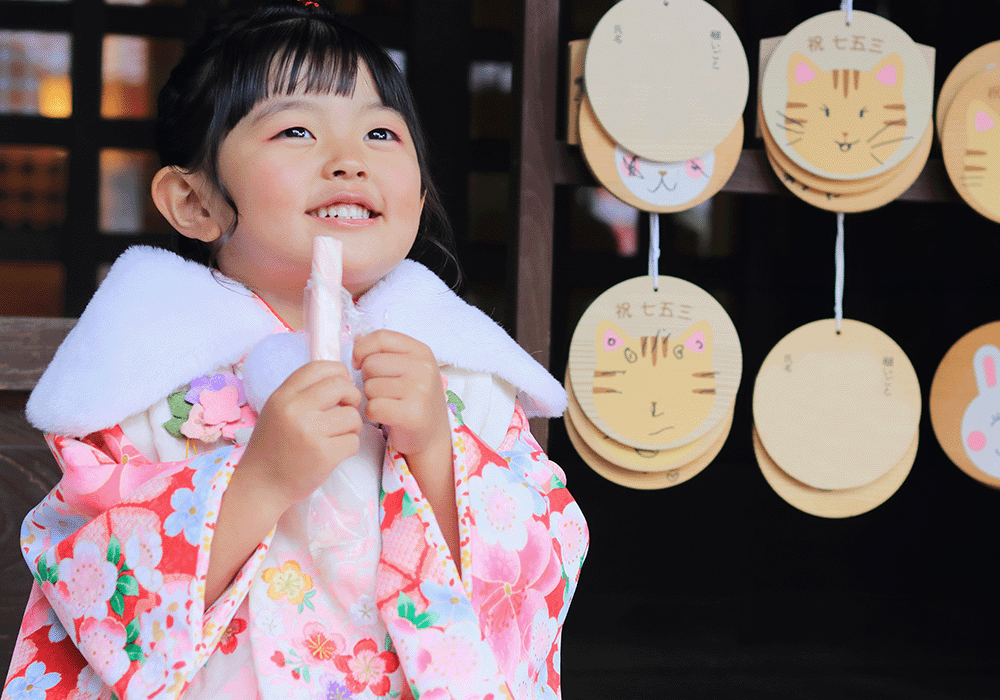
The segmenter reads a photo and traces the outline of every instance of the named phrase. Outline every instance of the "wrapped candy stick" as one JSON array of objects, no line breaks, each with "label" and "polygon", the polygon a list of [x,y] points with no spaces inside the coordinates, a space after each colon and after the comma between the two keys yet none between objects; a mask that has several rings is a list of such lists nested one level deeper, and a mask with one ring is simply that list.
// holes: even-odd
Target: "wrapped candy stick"
[{"label": "wrapped candy stick", "polygon": [[310,337],[310,359],[340,361],[340,338],[342,319],[341,285],[342,281],[342,241],[331,237],[320,236],[313,239],[311,276],[307,285],[306,312]]}]

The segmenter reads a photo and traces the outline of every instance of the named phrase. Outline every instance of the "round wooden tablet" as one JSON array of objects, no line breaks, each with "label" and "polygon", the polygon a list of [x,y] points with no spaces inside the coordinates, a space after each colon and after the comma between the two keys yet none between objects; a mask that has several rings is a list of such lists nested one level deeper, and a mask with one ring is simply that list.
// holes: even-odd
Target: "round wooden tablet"
[{"label": "round wooden tablet", "polygon": [[737,33],[721,13],[704,0],[672,0],[658,3],[647,0],[620,0],[600,19],[589,40],[584,65],[585,88],[596,116],[613,140],[631,153],[656,162],[688,161],[712,150],[728,136],[745,108],[749,85],[747,58]]},{"label": "round wooden tablet", "polygon": [[597,120],[585,96],[580,103],[579,126],[580,145],[586,161],[594,176],[617,198],[643,211],[667,213],[689,209],[707,200],[719,191],[732,175],[742,151],[743,135],[743,118],[738,118],[736,125],[722,143],[699,157],[682,162],[664,163],[651,161],[631,153],[613,141]]},{"label": "round wooden tablet", "polygon": [[1000,41],[994,41],[978,48],[967,55],[952,69],[941,88],[938,97],[935,120],[939,139],[943,138],[944,123],[948,110],[961,87],[969,80],[981,72],[1000,67]]},{"label": "round wooden tablet", "polygon": [[[783,171],[790,175],[800,184],[821,192],[833,195],[854,195],[873,191],[886,184],[899,175],[906,165],[913,157],[913,153],[892,169],[871,177],[857,180],[837,180],[820,177],[800,167],[790,160],[778,146],[768,130],[764,129],[761,134],[768,156],[777,163]],[[758,102],[757,120],[763,121],[762,103]]]},{"label": "round wooden tablet", "polygon": [[742,372],[742,356],[738,333],[724,309],[710,294],[688,281],[660,275],[658,289],[654,290],[652,277],[644,276],[623,281],[602,293],[583,314],[572,336],[568,367],[575,396],[588,419],[604,434],[630,447],[648,450],[674,449],[704,436],[732,411]]},{"label": "round wooden tablet", "polygon": [[869,511],[882,504],[897,491],[909,474],[916,456],[919,436],[914,437],[900,461],[881,477],[868,485],[854,488],[831,491],[815,489],[792,478],[779,467],[766,452],[754,426],[753,431],[753,443],[756,459],[764,477],[775,492],[788,503],[806,513],[827,518],[841,518],[855,516]]},{"label": "round wooden tablet", "polygon": [[627,446],[610,438],[595,427],[584,414],[573,393],[571,379],[567,370],[565,381],[568,395],[567,415],[572,420],[577,432],[592,451],[604,460],[619,468],[648,473],[674,470],[694,460],[709,450],[730,429],[726,426],[732,422],[732,411],[710,431],[700,438],[680,447],[668,450],[643,450]]},{"label": "round wooden tablet", "polygon": [[1000,67],[981,72],[966,82],[955,96],[946,116],[942,133],[942,153],[947,172],[960,196],[975,210],[993,221],[1000,222],[1000,91],[996,90],[1000,82]]},{"label": "round wooden tablet", "polygon": [[812,17],[790,31],[772,52],[762,79],[761,96],[765,118],[764,124],[783,153],[800,167],[820,177],[847,180],[866,179],[892,169],[907,157],[916,147],[932,117],[933,77],[919,47],[901,28],[876,15],[855,10],[848,28],[845,11],[834,11]]},{"label": "round wooden tablet", "polygon": [[596,472],[613,483],[629,488],[649,490],[666,488],[686,482],[703,471],[716,457],[727,439],[731,426],[731,417],[724,425],[724,434],[704,452],[692,461],[670,470],[657,472],[643,472],[621,468],[597,455],[581,437],[571,419],[566,415],[564,422],[571,441],[581,458]]},{"label": "round wooden tablet", "polygon": [[908,190],[919,176],[925,165],[931,149],[933,129],[929,121],[917,148],[898,175],[882,186],[867,192],[851,195],[840,195],[815,189],[797,181],[794,176],[783,169],[771,156],[770,151],[766,151],[770,165],[784,185],[794,194],[813,206],[834,212],[853,213],[868,211],[884,206]]},{"label": "round wooden tablet", "polygon": [[955,464],[974,479],[995,488],[1000,488],[1000,353],[1000,320],[981,326],[966,334],[949,349],[936,371],[930,388],[929,407],[933,430],[944,451]]},{"label": "round wooden tablet", "polygon": [[787,334],[767,355],[756,379],[753,398],[754,420],[766,451],[787,474],[810,487],[826,490],[856,488],[874,482],[900,462],[917,431],[921,407],[920,387],[913,367],[902,349],[882,331],[862,322],[844,319],[838,336],[833,318],[809,323]]}]

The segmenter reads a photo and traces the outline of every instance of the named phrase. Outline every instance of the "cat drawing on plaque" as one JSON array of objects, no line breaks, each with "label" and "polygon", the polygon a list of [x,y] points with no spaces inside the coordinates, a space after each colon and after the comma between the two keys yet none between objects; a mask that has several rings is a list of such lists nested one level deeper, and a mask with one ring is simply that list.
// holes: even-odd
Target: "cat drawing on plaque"
[{"label": "cat drawing on plaque", "polygon": [[710,182],[715,163],[715,151],[710,151],[700,157],[685,161],[669,162],[652,161],[633,154],[619,146],[615,147],[615,156],[621,180],[634,195],[644,202],[662,207],[679,206],[694,199],[703,192]]},{"label": "cat drawing on plaque", "polygon": [[788,98],[783,123],[778,126],[786,131],[789,145],[805,160],[824,171],[839,175],[858,175],[884,163],[900,146],[906,138],[906,108],[903,90],[904,73],[902,58],[897,54],[889,55],[867,71],[842,69],[822,70],[804,54],[794,52],[788,66]]},{"label": "cat drawing on plaque", "polygon": [[967,455],[978,468],[991,476],[1000,478],[1000,387],[997,373],[1000,368],[1000,350],[994,345],[988,344],[982,346],[976,351],[973,362],[978,394],[970,403],[965,410],[962,421],[962,442]]},{"label": "cat drawing on plaque", "polygon": [[962,183],[968,191],[969,195],[995,219],[1000,219],[1000,173],[996,167],[992,167],[1000,156],[1000,117],[987,103],[973,98],[968,105],[966,119],[966,148],[963,164]]},{"label": "cat drawing on plaque", "polygon": [[613,322],[606,319],[598,323],[596,331],[596,359],[593,387],[594,407],[603,420],[626,438],[647,443],[661,440],[666,443],[684,436],[701,424],[713,407],[716,383],[712,363],[712,329],[707,321],[696,322],[675,338],[668,333],[632,338]]}]

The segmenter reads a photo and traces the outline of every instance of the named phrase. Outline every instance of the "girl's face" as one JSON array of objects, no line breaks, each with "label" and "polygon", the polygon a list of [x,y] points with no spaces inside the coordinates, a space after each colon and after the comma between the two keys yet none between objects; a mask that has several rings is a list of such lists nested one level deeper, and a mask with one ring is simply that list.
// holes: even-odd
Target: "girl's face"
[{"label": "girl's face", "polygon": [[416,238],[423,202],[419,166],[407,126],[401,114],[382,105],[366,66],[359,66],[354,94],[350,96],[299,92],[272,96],[259,103],[224,139],[219,150],[219,175],[240,213],[237,227],[218,253],[221,271],[253,289],[282,314],[298,318],[303,290],[310,273],[312,238],[327,235],[343,241],[343,284],[354,297],[365,292],[404,259]]}]

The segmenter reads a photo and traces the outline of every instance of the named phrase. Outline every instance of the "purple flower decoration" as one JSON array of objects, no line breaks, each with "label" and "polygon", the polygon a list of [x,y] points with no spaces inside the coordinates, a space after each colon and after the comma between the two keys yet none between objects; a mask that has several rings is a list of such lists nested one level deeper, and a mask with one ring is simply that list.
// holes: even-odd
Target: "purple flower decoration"
[{"label": "purple flower decoration", "polygon": [[353,697],[348,688],[341,684],[329,676],[324,676],[321,680],[321,685],[323,693],[320,697],[324,700],[349,700]]},{"label": "purple flower decoration", "polygon": [[190,389],[185,395],[185,401],[191,404],[195,404],[200,402],[200,396],[202,391],[207,390],[218,391],[229,386],[233,386],[237,388],[238,392],[238,398],[237,405],[242,405],[246,403],[246,399],[242,382],[233,373],[218,373],[211,376],[203,376],[192,380]]}]

